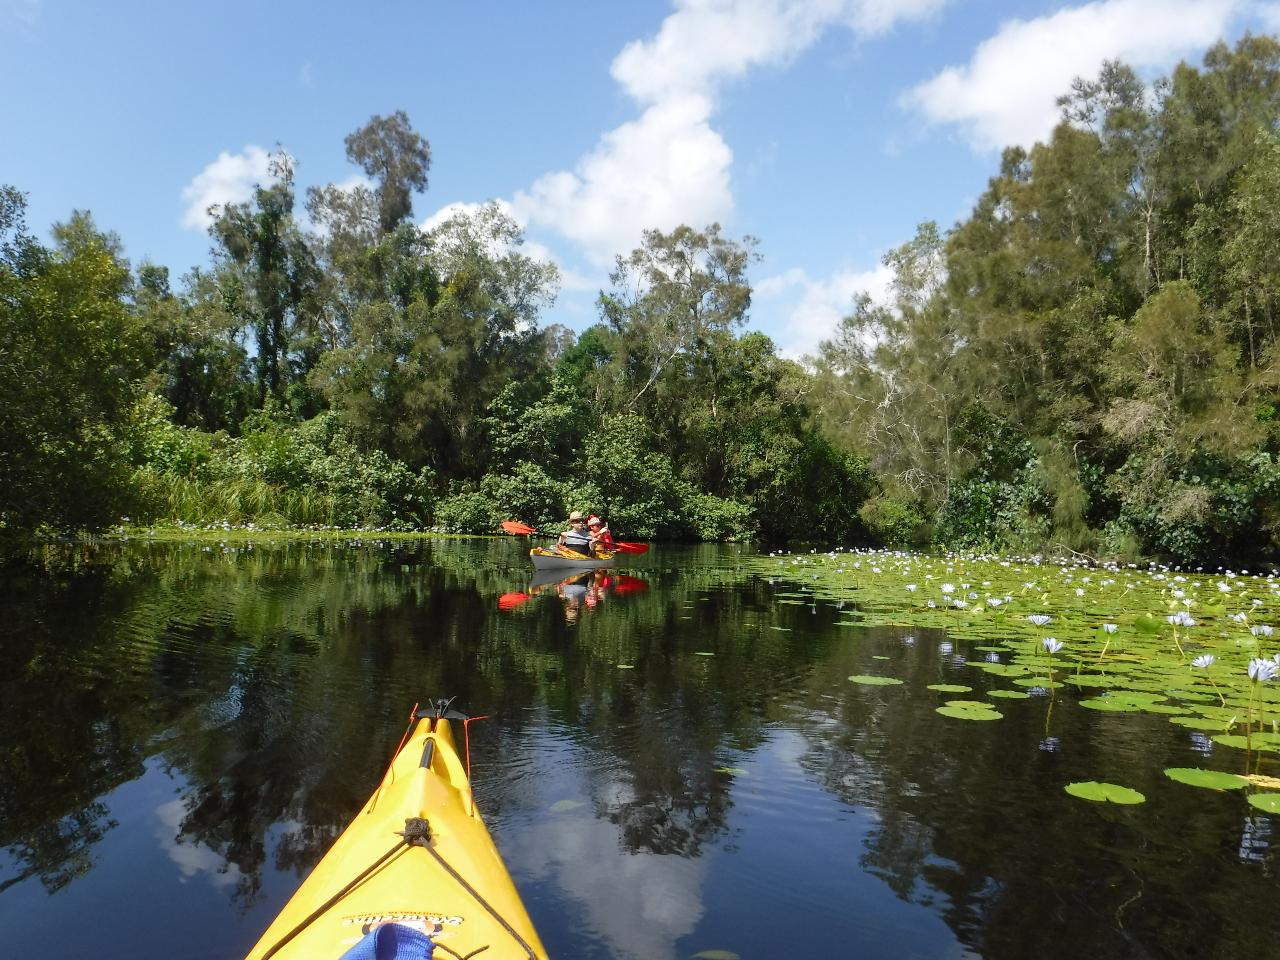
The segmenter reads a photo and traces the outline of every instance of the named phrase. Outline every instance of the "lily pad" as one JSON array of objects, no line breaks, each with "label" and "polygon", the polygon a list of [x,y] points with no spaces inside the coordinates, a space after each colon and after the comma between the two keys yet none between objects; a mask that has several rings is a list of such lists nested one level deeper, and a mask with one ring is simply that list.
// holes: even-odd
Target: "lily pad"
[{"label": "lily pad", "polygon": [[1064,789],[1068,793],[1079,798],[1097,802],[1107,802],[1125,805],[1145,803],[1145,796],[1136,790],[1112,783],[1092,781],[1068,783]]},{"label": "lily pad", "polygon": [[[1245,735],[1223,734],[1210,738],[1213,742],[1238,749],[1246,750],[1250,749],[1250,741]],[[1280,747],[1269,742],[1259,735],[1252,736],[1252,750],[1264,752],[1280,752]]]},{"label": "lily pad", "polygon": [[1164,770],[1166,776],[1177,782],[1193,786],[1219,790],[1240,789],[1248,785],[1249,781],[1245,777],[1233,774],[1195,768],[1168,768]]},{"label": "lily pad", "polygon": [[699,951],[698,953],[692,955],[692,960],[741,960],[740,955],[732,951],[715,949]]},{"label": "lily pad", "polygon": [[985,704],[974,701],[952,701],[946,705],[935,708],[935,712],[954,719],[980,721],[989,721],[1001,719],[1003,715]]},{"label": "lily pad", "polygon": [[949,693],[964,693],[971,692],[973,688],[969,686],[954,684],[940,684],[928,684],[928,689],[940,692]]},{"label": "lily pad", "polygon": [[725,766],[716,767],[716,772],[721,774],[737,776],[749,776],[749,771],[741,767]]},{"label": "lily pad", "polygon": [[1248,802],[1253,806],[1268,813],[1275,814],[1280,814],[1280,793],[1272,793],[1258,793],[1247,796]]},{"label": "lily pad", "polygon": [[849,682],[865,685],[900,685],[904,682],[900,679],[891,677],[870,675],[854,675],[848,677]]},{"label": "lily pad", "polygon": [[695,656],[706,657],[714,657],[716,653],[709,651],[695,651],[694,654]]},{"label": "lily pad", "polygon": [[1080,706],[1088,709],[1106,712],[1139,712],[1143,709],[1143,705],[1119,698],[1109,697],[1099,697],[1079,701]]},{"label": "lily pad", "polygon": [[996,689],[987,691],[987,696],[992,697],[1010,699],[1031,699],[1030,694],[1019,691],[1004,689]]}]

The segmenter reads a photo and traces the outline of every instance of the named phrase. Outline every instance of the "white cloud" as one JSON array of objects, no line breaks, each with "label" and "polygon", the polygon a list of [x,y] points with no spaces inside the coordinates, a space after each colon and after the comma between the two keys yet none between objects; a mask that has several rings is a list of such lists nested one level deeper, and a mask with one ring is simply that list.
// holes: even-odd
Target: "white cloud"
[{"label": "white cloud", "polygon": [[267,180],[270,175],[270,154],[264,148],[248,144],[240,153],[221,152],[216,160],[207,165],[183,190],[182,197],[187,205],[181,221],[182,226],[196,230],[206,230],[214,219],[208,212],[210,207],[242,202],[251,197],[254,186]]},{"label": "white cloud", "polygon": [[1119,59],[1138,70],[1166,68],[1180,57],[1197,50],[1224,33],[1233,16],[1245,6],[1244,0],[1101,0],[1031,20],[1010,20],[997,33],[980,44],[967,65],[949,67],[903,95],[902,104],[919,110],[933,124],[959,124],[975,150],[992,150],[1015,144],[1028,146],[1047,137],[1060,115],[1054,99],[1067,91],[1075,76],[1094,77],[1105,59]]},{"label": "white cloud", "polygon": [[645,228],[668,229],[684,222],[699,226],[728,217],[734,205],[729,187],[730,148],[708,123],[713,104],[707,97],[693,95],[650,106],[639,118],[607,133],[594,150],[580,161],[575,172],[549,173],[538,180],[527,193],[518,192],[512,203],[530,222],[551,228],[579,244],[592,262],[602,266],[636,246]]},{"label": "white cloud", "polygon": [[794,268],[763,280],[754,287],[755,302],[781,318],[775,326],[772,335],[782,355],[794,359],[815,353],[820,340],[832,338],[841,319],[851,313],[854,297],[865,292],[877,303],[885,304],[891,301],[890,288],[894,274],[889,267],[881,265],[869,270],[841,270],[824,280],[812,280],[802,268]]},{"label": "white cloud", "polygon": [[669,229],[682,222],[698,226],[727,219],[734,209],[730,172],[734,153],[711,123],[721,85],[759,67],[785,65],[814,43],[826,29],[842,26],[863,37],[882,33],[901,20],[921,18],[939,9],[949,0],[679,0],[654,37],[628,43],[613,61],[610,73],[643,110],[638,118],[604,134],[596,146],[569,171],[549,172],[512,200],[528,222],[551,229],[578,243],[589,261],[602,266],[637,245],[645,228]]},{"label": "white cloud", "polygon": [[182,825],[188,812],[184,799],[180,797],[157,807],[154,812],[159,822],[154,834],[165,852],[180,871],[183,882],[199,874],[205,874],[213,885],[220,888],[236,884],[243,878],[240,869],[204,843],[183,838]]}]

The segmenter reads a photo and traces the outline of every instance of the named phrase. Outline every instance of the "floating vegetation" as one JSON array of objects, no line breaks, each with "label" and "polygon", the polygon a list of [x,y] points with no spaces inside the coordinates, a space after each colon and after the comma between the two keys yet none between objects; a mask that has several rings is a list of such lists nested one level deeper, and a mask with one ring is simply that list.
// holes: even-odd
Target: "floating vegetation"
[{"label": "floating vegetation", "polygon": [[1233,774],[1195,768],[1169,768],[1164,771],[1165,775],[1174,781],[1192,786],[1218,790],[1241,789],[1249,785],[1249,780],[1245,777]]},{"label": "floating vegetation", "polygon": [[947,702],[945,706],[935,708],[936,712],[955,719],[981,721],[999,720],[1004,716],[989,704],[981,701],[951,700]]},{"label": "floating vegetation", "polygon": [[[844,551],[758,558],[753,564],[781,585],[803,580],[808,599],[840,604],[845,616],[869,627],[901,628],[915,638],[923,628],[946,631],[937,651],[951,664],[1000,680],[1016,689],[982,689],[986,682],[929,684],[934,692],[967,693],[976,687],[984,697],[1005,700],[1035,698],[1115,716],[1098,722],[1125,723],[1132,717],[1163,716],[1171,723],[1196,733],[1199,752],[1228,747],[1221,755],[1240,775],[1171,767],[1170,779],[1211,789],[1257,791],[1266,787],[1238,775],[1280,779],[1280,612],[1280,580],[1275,572],[1181,570],[1160,565],[1106,564],[955,554],[932,556],[886,551]],[[1126,788],[1093,782],[1068,786],[1068,793],[1093,800],[1134,803],[1145,799]],[[936,711],[954,719],[997,719],[989,700],[950,701]],[[1270,810],[1280,793],[1252,793],[1254,806]],[[898,683],[894,678],[858,676],[851,682],[874,684]]]},{"label": "floating vegetation", "polygon": [[849,681],[857,684],[868,685],[900,685],[904,683],[901,679],[886,676],[866,675],[854,675],[847,677]]},{"label": "floating vegetation", "polygon": [[1272,814],[1280,814],[1280,793],[1259,793],[1248,796],[1248,801],[1251,805],[1265,812]]},{"label": "floating vegetation", "polygon": [[986,691],[986,695],[990,697],[1009,699],[1030,699],[1030,694],[1020,691],[1005,689],[995,689]]},{"label": "floating vegetation", "polygon": [[1098,802],[1106,802],[1125,805],[1145,803],[1146,797],[1140,792],[1117,784],[1093,781],[1068,783],[1064,788],[1067,793],[1082,799]]},{"label": "floating vegetation", "polygon": [[560,813],[572,811],[584,806],[584,802],[579,800],[571,799],[562,799],[552,804],[550,808],[550,813]]}]

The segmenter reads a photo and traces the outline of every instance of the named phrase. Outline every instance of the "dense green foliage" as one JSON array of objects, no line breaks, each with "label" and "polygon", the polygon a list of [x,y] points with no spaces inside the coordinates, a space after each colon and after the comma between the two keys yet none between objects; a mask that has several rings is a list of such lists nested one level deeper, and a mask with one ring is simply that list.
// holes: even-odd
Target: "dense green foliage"
[{"label": "dense green foliage", "polygon": [[1115,62],[1062,97],[1062,120],[1046,144],[1009,149],[969,218],[945,232],[930,222],[884,260],[895,273],[890,303],[861,298],[808,366],[779,357],[769,338],[747,330],[755,240],[726,238],[718,225],[647,231],[638,249],[618,257],[594,325],[577,334],[541,320],[557,294],[558,270],[525,254],[520,227],[496,204],[461,213],[428,231],[413,224],[413,194],[426,188],[431,149],[402,113],[375,118],[346,139],[347,157],[369,177],[364,186],[311,188],[299,218],[291,158],[282,151],[249,202],[214,209],[212,261],[173,286],[164,267],[128,268],[117,240],[77,212],[46,250],[22,229],[22,196],[7,188],[0,206],[0,304],[11,350],[3,355],[3,529],[8,537],[39,529],[89,529],[119,517],[374,525],[491,532],[503,518],[550,525],[575,508],[603,513],[624,537],[800,540],[1159,556],[1195,563],[1275,557],[1280,551],[1280,359],[1276,323],[1280,302],[1280,42],[1249,35],[1149,88]]},{"label": "dense green foliage", "polygon": [[882,307],[864,299],[823,347],[818,363],[819,392],[832,436],[867,453],[884,490],[862,510],[870,527],[886,539],[963,547],[1054,547],[1102,555],[1148,554],[1197,563],[1275,557],[1280,549],[1280,439],[1275,414],[1280,375],[1278,345],[1280,197],[1280,44],[1271,38],[1245,37],[1233,50],[1220,43],[1208,52],[1202,70],[1183,64],[1150,92],[1127,67],[1113,63],[1060,99],[1064,117],[1047,144],[1009,150],[971,216],[944,235],[931,223],[885,260],[896,276],[892,303]]}]

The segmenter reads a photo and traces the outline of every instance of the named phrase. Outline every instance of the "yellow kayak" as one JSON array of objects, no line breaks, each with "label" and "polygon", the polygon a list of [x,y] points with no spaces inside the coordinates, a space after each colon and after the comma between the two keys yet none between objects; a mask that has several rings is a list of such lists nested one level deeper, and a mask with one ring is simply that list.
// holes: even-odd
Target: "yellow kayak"
[{"label": "yellow kayak", "polygon": [[430,940],[436,960],[480,954],[485,960],[546,960],[547,955],[487,829],[473,803],[467,771],[455,745],[451,719],[466,720],[442,701],[414,713],[410,729],[377,790],[276,918],[248,956],[248,960],[320,960],[340,957],[360,941],[386,940],[383,934]]},{"label": "yellow kayak", "polygon": [[611,566],[615,563],[616,553],[604,553],[597,555],[588,555],[565,548],[549,548],[535,547],[530,550],[530,558],[536,570],[586,570]]}]

